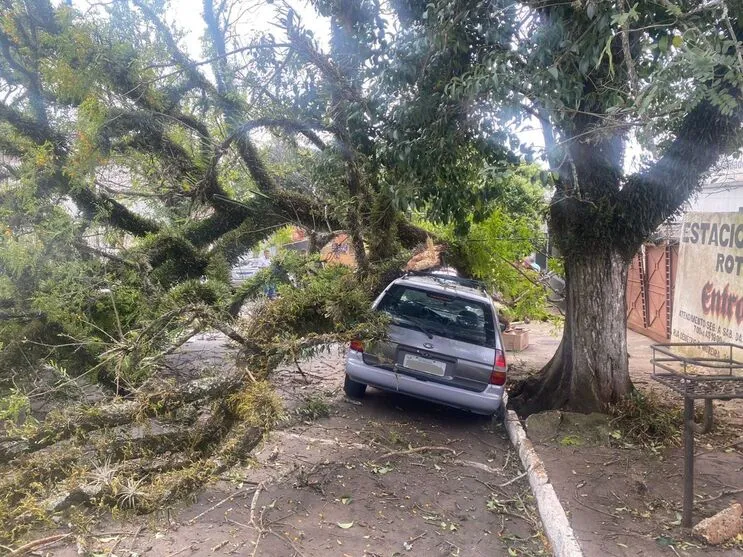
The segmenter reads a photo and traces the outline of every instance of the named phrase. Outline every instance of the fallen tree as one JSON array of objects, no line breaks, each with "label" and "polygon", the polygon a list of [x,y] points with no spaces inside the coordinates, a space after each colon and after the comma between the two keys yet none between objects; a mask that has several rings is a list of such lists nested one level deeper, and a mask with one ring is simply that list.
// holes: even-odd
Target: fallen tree
[{"label": "fallen tree", "polygon": [[[395,62],[379,56],[387,46],[385,23],[374,5],[345,9],[342,2],[331,2],[319,11],[328,19],[333,40],[325,53],[292,10],[276,10],[277,37],[258,32],[244,40],[234,32],[240,22],[232,19],[231,3],[203,2],[205,60],[186,50],[163,10],[145,1],[94,6],[85,16],[65,5],[55,7],[47,0],[7,1],[0,38],[0,88],[8,94],[0,104],[1,152],[11,157],[5,166],[10,186],[2,194],[2,207],[9,223],[0,246],[0,262],[9,279],[0,291],[12,314],[31,315],[44,304],[45,320],[25,327],[59,328],[74,339],[57,340],[58,345],[76,343],[78,356],[87,350],[95,360],[99,346],[166,311],[160,300],[204,277],[210,281],[209,306],[222,308],[229,289],[229,267],[278,228],[289,224],[305,229],[312,238],[329,237],[341,231],[349,232],[359,271],[424,242],[427,233],[403,214],[410,200],[434,198],[434,193],[396,195],[397,183],[409,183],[412,173],[402,173],[395,119],[390,117],[394,97],[404,94],[405,83],[386,83],[384,75]],[[454,164],[447,180],[463,185],[476,171],[477,160],[519,162],[483,144],[468,168],[459,172]],[[431,143],[456,128],[460,140],[477,133],[478,125],[458,115]],[[278,165],[268,156],[266,142],[253,139],[260,132],[288,154]],[[10,342],[28,335],[17,325],[4,336]],[[444,83],[459,68],[441,67],[439,82]],[[120,373],[104,364],[99,374],[116,380]],[[44,344],[54,344],[53,335],[40,334]],[[14,363],[25,361],[27,346]]]},{"label": "fallen tree", "polygon": [[[0,173],[0,215],[5,226],[0,237],[0,309],[15,318],[0,323],[0,462],[0,519],[12,521],[8,537],[74,503],[149,511],[194,487],[248,453],[278,412],[264,380],[280,362],[292,362],[334,343],[382,334],[385,324],[368,310],[372,299],[401,270],[412,249],[425,243],[429,233],[417,223],[425,212],[466,223],[486,217],[504,184],[486,185],[480,174],[485,164],[509,169],[521,162],[496,143],[482,140],[481,123],[467,117],[465,104],[445,97],[446,84],[468,67],[465,55],[451,50],[431,65],[427,51],[388,57],[389,25],[376,3],[326,2],[317,8],[330,28],[330,46],[325,50],[292,10],[281,6],[276,13],[276,36],[261,32],[244,37],[231,2],[203,1],[204,52],[189,52],[161,4],[143,0],[97,4],[85,13],[45,0],[3,0],[0,16]],[[281,261],[238,289],[231,284],[230,269],[239,258],[286,224],[301,228],[314,240],[349,233],[358,269],[317,268],[317,260]],[[217,329],[239,345],[243,367],[236,376],[204,378],[178,386],[157,382],[171,356],[199,331]],[[422,148],[441,152],[441,175],[408,163]],[[254,300],[268,279],[282,283],[280,300],[268,303]],[[422,86],[431,92],[416,110],[408,91]],[[441,211],[457,189],[468,193],[447,215]],[[39,400],[59,407],[44,416]],[[100,403],[86,402],[91,384]],[[424,67],[425,80],[405,68]],[[289,288],[289,274],[300,288]]]},{"label": "fallen tree", "polygon": [[42,422],[16,432],[16,440],[1,440],[3,462],[0,466],[0,517],[7,526],[3,532],[4,539],[14,539],[30,526],[74,505],[107,507],[150,512],[199,487],[216,475],[248,456],[263,434],[280,417],[280,404],[267,383],[250,381],[243,373],[202,377],[180,386],[148,385],[133,400],[104,402],[95,405],[73,406],[51,414]]}]

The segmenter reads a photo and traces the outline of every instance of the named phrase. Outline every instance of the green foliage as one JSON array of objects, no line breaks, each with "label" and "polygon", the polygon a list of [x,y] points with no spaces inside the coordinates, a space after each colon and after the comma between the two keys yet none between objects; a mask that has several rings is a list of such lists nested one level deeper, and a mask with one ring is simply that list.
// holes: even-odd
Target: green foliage
[{"label": "green foliage", "polygon": [[565,276],[565,270],[564,259],[560,257],[551,257],[548,261],[548,270],[553,272],[557,275],[563,277]]},{"label": "green foliage", "polygon": [[29,397],[21,393],[16,390],[12,390],[9,394],[0,398],[0,423],[12,423],[16,425],[21,425],[29,418],[31,418],[30,413],[31,409]]},{"label": "green foliage", "polygon": [[435,234],[449,245],[448,251],[455,259],[449,262],[486,283],[508,307],[504,311],[513,319],[543,319],[549,317],[545,287],[538,283],[539,274],[523,268],[520,263],[524,257],[540,249],[545,249],[546,238],[542,230],[545,210],[544,191],[538,180],[539,171],[532,167],[526,167],[507,175],[500,187],[502,194],[489,205],[489,215],[479,221],[471,222],[465,234],[458,233],[454,225],[427,225]]},{"label": "green foliage", "polygon": [[342,331],[354,322],[359,315],[364,313],[370,301],[368,295],[362,291],[351,270],[341,266],[330,266],[319,271],[316,276],[305,278],[297,288],[289,285],[282,285],[279,289],[279,298],[275,303],[266,305],[262,319],[270,320],[275,319],[276,323],[272,328],[275,335],[279,336],[290,331],[300,336],[314,332],[321,333]]},{"label": "green foliage", "polygon": [[[0,345],[21,355],[25,332],[45,332],[28,338],[71,344],[97,361],[89,367],[138,380],[169,344],[183,339],[190,325],[215,319],[259,293],[267,282],[280,284],[280,300],[260,307],[250,336],[280,359],[372,323],[363,309],[396,267],[381,268],[401,254],[397,224],[412,211],[437,224],[471,271],[501,291],[517,316],[538,315],[542,293],[509,265],[532,250],[542,217],[540,183],[554,182],[559,195],[551,210],[558,241],[576,248],[567,257],[621,240],[631,249],[659,218],[682,203],[673,192],[688,192],[717,155],[734,146],[740,120],[699,118],[705,130],[686,144],[709,143],[709,154],[672,159],[698,165],[689,172],[674,163],[658,175],[679,171],[690,179],[681,187],[635,187],[623,174],[623,144],[633,132],[656,159],[677,134],[701,127],[681,124],[692,109],[708,105],[724,116],[737,115],[741,82],[739,0],[699,7],[694,2],[617,4],[597,1],[525,4],[509,1],[362,2],[350,10],[343,0],[322,0],[311,7],[330,19],[333,41],[321,45],[295,12],[279,6],[271,33],[260,30],[247,36],[226,22],[222,37],[203,36],[203,64],[189,62],[180,31],[171,25],[164,2],[101,2],[85,12],[42,0],[7,0],[0,18],[0,150],[13,160],[1,168],[0,222],[7,223],[0,246],[0,302],[27,321],[0,325]],[[273,245],[288,241],[288,222],[321,232],[347,230],[365,238],[373,265],[367,279],[281,260],[231,293],[229,267],[236,259],[268,238]],[[554,172],[547,174],[522,165],[534,155],[515,135],[520,126],[537,118],[555,132],[546,153]],[[719,129],[730,136],[712,146]]]},{"label": "green foliage", "polygon": [[369,276],[365,278],[364,282],[370,293],[371,298],[375,299],[393,280],[402,276],[404,267],[410,259],[412,253],[407,250],[400,250],[395,256],[379,261],[377,261],[372,264]]},{"label": "green foliage", "polygon": [[283,415],[283,403],[271,384],[266,381],[259,381],[250,385],[243,390],[230,396],[228,404],[233,414],[239,419],[245,422],[250,426],[258,428],[263,431],[270,431]]},{"label": "green foliage", "polygon": [[[99,335],[103,332],[102,340],[108,340],[104,337],[119,337],[122,331],[126,331],[136,327],[139,322],[149,314],[147,296],[141,291],[141,284],[136,282],[128,283],[116,281],[118,277],[103,276],[112,279],[107,288],[102,288],[97,291],[88,292],[87,305],[80,308],[81,311],[89,321],[90,333]],[[59,293],[59,284],[50,292],[54,294]],[[57,314],[55,320],[65,323]],[[69,310],[70,306],[65,303],[61,309],[65,307]]]},{"label": "green foliage", "polygon": [[263,243],[263,247],[266,248],[271,246],[280,247],[292,242],[293,226],[285,226],[272,233]]},{"label": "green foliage", "polygon": [[209,259],[204,271],[204,274],[208,279],[219,282],[229,286],[231,279],[230,265],[226,258],[223,254],[214,254]]},{"label": "green foliage", "polygon": [[286,359],[293,361],[313,353],[319,347],[360,337],[379,337],[384,334],[383,318],[371,310],[372,300],[368,286],[359,280],[352,270],[340,265],[330,265],[320,269],[302,262],[303,258],[295,255],[290,267],[294,276],[294,284],[283,284],[278,287],[279,299],[265,302],[253,311],[253,316],[247,325],[244,335],[258,346],[248,350],[247,358],[249,367],[254,373],[265,374]]},{"label": "green foliage", "polygon": [[486,283],[507,306],[506,313],[513,319],[546,319],[549,315],[546,301],[547,295],[545,288],[538,283],[539,277],[538,273],[521,267],[521,260],[544,241],[544,237],[539,228],[539,221],[534,221],[529,218],[510,215],[503,209],[495,209],[487,219],[471,226],[467,235],[463,237],[454,235],[451,227],[443,230],[443,236],[450,244],[451,251],[460,255],[462,261],[458,264],[472,275]]},{"label": "green foliage", "polygon": [[266,286],[274,281],[272,268],[263,268],[254,275],[245,280],[235,291],[232,297],[229,308],[232,315],[237,315],[242,307],[246,300],[250,300],[259,297],[265,290]]},{"label": "green foliage", "polygon": [[206,256],[198,251],[189,240],[177,231],[166,230],[158,234],[150,235],[138,245],[138,251],[144,255],[149,263],[154,269],[151,275],[156,282],[165,287],[174,285],[181,280],[201,277],[207,270],[208,260]]},{"label": "green foliage", "polygon": [[386,189],[380,192],[375,199],[371,209],[370,218],[372,223],[373,231],[369,240],[369,245],[370,259],[373,261],[383,261],[392,258],[400,252],[400,246],[396,236],[396,225],[400,217],[394,205],[391,193]]},{"label": "green foliage", "polygon": [[223,305],[228,298],[230,291],[227,284],[214,280],[208,280],[204,281],[193,279],[179,283],[168,291],[163,307],[175,308],[201,304],[212,307],[219,307]]},{"label": "green foliage", "polygon": [[621,400],[609,409],[612,416],[612,426],[616,428],[620,434],[612,437],[620,444],[630,444],[653,448],[679,445],[683,428],[683,418],[681,409],[662,400],[658,394],[653,391],[634,390],[630,395]]},{"label": "green foliage", "polygon": [[305,396],[301,404],[295,411],[298,417],[304,421],[315,421],[321,418],[326,418],[330,416],[330,407],[324,392],[317,394],[312,394]]}]

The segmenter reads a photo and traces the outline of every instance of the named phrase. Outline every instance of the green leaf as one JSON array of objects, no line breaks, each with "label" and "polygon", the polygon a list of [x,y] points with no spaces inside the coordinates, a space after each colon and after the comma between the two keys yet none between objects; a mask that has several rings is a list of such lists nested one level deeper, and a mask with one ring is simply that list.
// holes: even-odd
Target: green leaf
[{"label": "green leaf", "polygon": [[660,39],[658,45],[659,51],[663,53],[667,52],[669,44],[669,39],[667,35],[663,35]]},{"label": "green leaf", "polygon": [[550,66],[547,70],[554,79],[558,79],[559,77],[559,71],[557,67],[555,66]]},{"label": "green leaf", "polygon": [[560,444],[564,446],[579,446],[583,444],[582,440],[579,436],[575,435],[567,435],[560,440]]},{"label": "green leaf", "polygon": [[601,64],[604,54],[606,54],[608,60],[609,66],[609,71],[610,75],[614,75],[613,61],[613,57],[611,48],[611,44],[614,38],[614,34],[608,37],[608,38],[596,64],[597,69]]}]

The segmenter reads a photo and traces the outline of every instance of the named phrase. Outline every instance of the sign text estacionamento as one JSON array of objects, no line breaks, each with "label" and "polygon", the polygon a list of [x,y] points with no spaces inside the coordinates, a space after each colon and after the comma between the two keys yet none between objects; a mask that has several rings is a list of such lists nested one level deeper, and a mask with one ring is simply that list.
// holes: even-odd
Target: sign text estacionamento
[{"label": "sign text estacionamento", "polygon": [[[672,329],[672,340],[678,342],[696,343],[703,342],[730,342],[743,344],[743,213],[690,213],[685,216],[681,231],[678,272],[676,280]],[[722,356],[716,347],[707,346],[690,352],[702,352],[717,357]]]}]

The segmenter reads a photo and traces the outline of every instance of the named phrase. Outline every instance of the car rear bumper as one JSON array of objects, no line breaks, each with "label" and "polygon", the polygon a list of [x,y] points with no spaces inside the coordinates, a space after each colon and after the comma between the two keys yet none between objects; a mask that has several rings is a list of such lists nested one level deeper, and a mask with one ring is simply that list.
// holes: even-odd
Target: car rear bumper
[{"label": "car rear bumper", "polygon": [[427,381],[364,363],[360,352],[349,350],[346,362],[346,373],[352,380],[386,390],[401,393],[415,397],[463,409],[480,414],[490,415],[496,412],[502,403],[504,390],[504,386],[489,385],[483,392],[475,392],[431,381]]}]

